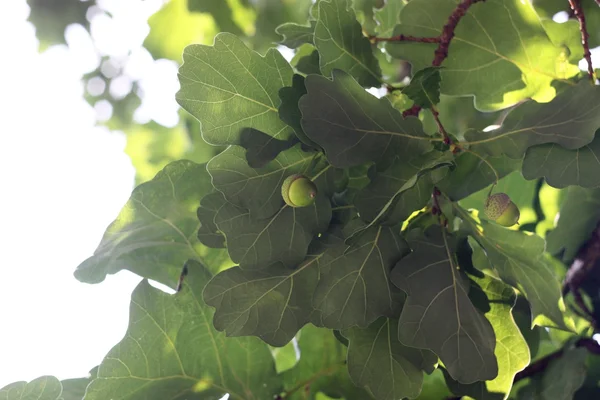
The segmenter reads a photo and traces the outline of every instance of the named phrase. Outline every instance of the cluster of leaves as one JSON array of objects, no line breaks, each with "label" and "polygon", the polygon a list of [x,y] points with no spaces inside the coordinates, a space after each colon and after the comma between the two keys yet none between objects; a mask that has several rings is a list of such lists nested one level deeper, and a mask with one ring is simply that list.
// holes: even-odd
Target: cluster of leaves
[{"label": "cluster of leaves", "polygon": [[[566,312],[560,282],[565,268],[600,220],[599,201],[600,91],[576,66],[583,53],[576,21],[559,24],[544,17],[544,9],[520,0],[489,0],[473,4],[457,25],[441,69],[431,66],[439,41],[373,40],[376,36],[438,38],[458,4],[453,0],[371,1],[319,0],[311,7],[307,24],[287,23],[277,28],[282,44],[297,51],[290,63],[273,47],[261,55],[233,33],[218,33],[212,45],[187,46],[180,74],[179,104],[200,121],[203,141],[226,148],[204,165],[184,160],[168,164],[154,179],[137,187],[116,221],[109,227],[96,253],[77,268],[76,278],[94,284],[123,268],[174,288],[182,284],[180,292],[170,296],[143,281],[132,295],[130,326],[123,340],[109,353],[88,381],[84,400],[105,399],[186,398],[217,399],[227,393],[233,399],[314,399],[323,397],[388,400],[405,398],[436,399],[451,394],[481,399],[532,398],[572,398],[576,392],[597,395],[597,376],[586,374],[587,353],[573,344],[574,337],[591,332],[590,324]],[[521,229],[507,229],[478,216],[492,184],[512,197],[523,213]],[[314,204],[298,209],[284,204],[280,187],[286,176],[302,173],[319,187]],[[545,241],[542,221],[554,218],[541,204],[542,180],[556,189],[569,187],[557,226]],[[544,371],[512,388],[515,377],[531,360],[565,346]],[[403,87],[395,86],[397,59],[411,63],[414,77]],[[42,389],[36,381],[2,389],[10,394]],[[412,105],[423,109],[419,116],[402,116]],[[66,399],[55,379],[56,393],[43,399]],[[378,98],[366,89],[384,87],[387,93]],[[600,9],[589,9],[591,22]]]}]

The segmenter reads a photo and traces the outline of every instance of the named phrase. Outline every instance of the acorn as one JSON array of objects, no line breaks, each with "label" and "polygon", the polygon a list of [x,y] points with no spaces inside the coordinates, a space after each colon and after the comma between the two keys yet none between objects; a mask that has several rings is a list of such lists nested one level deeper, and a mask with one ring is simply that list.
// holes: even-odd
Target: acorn
[{"label": "acorn", "polygon": [[292,207],[305,207],[314,203],[317,193],[317,186],[308,178],[301,174],[295,174],[287,177],[282,184],[282,196],[286,204]]},{"label": "acorn", "polygon": [[518,222],[520,215],[520,211],[516,205],[506,193],[497,193],[488,197],[485,204],[484,211],[485,215],[490,219],[503,226],[508,227],[512,226]]}]

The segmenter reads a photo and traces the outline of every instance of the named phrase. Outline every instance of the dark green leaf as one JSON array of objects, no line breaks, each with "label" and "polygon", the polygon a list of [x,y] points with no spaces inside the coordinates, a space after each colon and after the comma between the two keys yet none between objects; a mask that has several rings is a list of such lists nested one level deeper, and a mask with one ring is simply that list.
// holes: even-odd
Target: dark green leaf
[{"label": "dark green leaf", "polygon": [[[399,227],[374,226],[361,233],[351,245],[339,245],[327,250],[320,263],[320,279],[314,294],[314,307],[322,313],[319,324],[332,329],[343,329],[355,326],[365,327],[381,316],[395,316],[403,304],[404,295],[389,283],[390,269],[408,250],[406,243],[399,235]],[[364,229],[364,225],[357,221],[351,225],[355,230]],[[349,232],[344,236],[348,237],[353,232]]]},{"label": "dark green leaf", "polygon": [[279,261],[289,268],[293,268],[304,260],[310,243],[315,235],[325,231],[331,219],[331,203],[320,190],[313,205],[305,207],[295,208],[284,205],[271,217],[266,219],[254,219],[249,212],[230,203],[225,204],[215,216],[215,222],[219,229],[226,237],[229,254],[232,260],[243,269],[254,270],[266,268]]},{"label": "dark green leaf", "polygon": [[402,89],[402,93],[410,98],[414,103],[422,108],[430,109],[431,108],[440,102],[440,85],[441,79],[439,67],[428,67],[416,72],[412,78],[409,85]]},{"label": "dark green leaf", "polygon": [[170,163],[150,181],[142,184],[137,187],[115,221],[108,227],[100,244],[92,256],[80,264],[75,272],[75,278],[87,283],[98,283],[104,280],[107,274],[113,274],[125,269],[175,288],[183,265],[187,259],[203,260],[203,255],[225,255],[225,250],[209,250],[199,243],[197,236],[199,224],[196,213],[201,198],[213,190],[205,166],[184,160]]},{"label": "dark green leaf", "polygon": [[198,238],[201,243],[208,247],[215,248],[225,248],[225,238],[216,225],[214,219],[219,210],[226,202],[226,201],[222,193],[218,192],[213,192],[203,197],[201,201],[201,205],[197,210],[197,217],[201,224],[198,233]]},{"label": "dark green leaf", "polygon": [[305,394],[300,390],[294,393],[289,399],[293,400],[320,399],[316,395],[320,392],[335,398],[342,397],[347,400],[367,400],[372,398],[366,391],[354,385],[350,379],[345,363],[346,357],[346,348],[335,337],[331,330],[317,327],[309,324],[301,330],[298,346],[300,350],[301,356],[297,366],[283,374],[284,385],[287,390],[292,389],[302,382],[311,382],[304,390]]},{"label": "dark green leaf", "polygon": [[[391,167],[382,172],[376,172],[369,185],[359,192],[354,201],[361,218],[374,224],[384,220],[396,224],[407,218],[411,213],[423,207],[430,198],[434,183],[429,173],[433,170],[451,165],[451,154],[433,151],[409,160],[397,159]],[[421,186],[417,183],[421,181],[425,181]]]},{"label": "dark green leaf", "polygon": [[238,146],[231,146],[215,157],[207,164],[207,168],[212,178],[212,183],[216,189],[223,193],[228,202],[239,207],[246,209],[254,219],[264,219],[272,216],[281,209],[284,204],[281,192],[282,183],[289,175],[306,172],[316,154],[302,151],[298,143],[292,148],[280,153],[273,161],[260,168],[252,168],[246,161],[244,149]]},{"label": "dark green leaf", "polygon": [[[498,375],[495,379],[484,382],[480,381],[469,385],[460,384],[446,374],[446,380],[453,393],[464,396],[468,396],[480,400],[503,400],[507,398],[511,391],[515,375],[530,363],[530,355],[528,345],[515,322],[511,312],[516,300],[516,295],[513,289],[499,280],[487,275],[483,274],[479,277],[470,277],[474,282],[471,288],[470,297],[491,323],[496,336],[495,356],[498,362]],[[475,246],[472,259],[487,258],[481,247]]]},{"label": "dark green leaf", "polygon": [[304,81],[304,77],[298,74],[294,74],[292,86],[283,88],[278,92],[281,99],[281,105],[279,109],[279,116],[284,122],[293,128],[298,138],[305,144],[318,149],[318,145],[311,140],[304,132],[301,125],[301,120],[302,116],[298,104],[301,97],[307,93]]},{"label": "dark green leaf", "polygon": [[316,22],[311,20],[309,25],[303,25],[292,23],[286,23],[281,25],[276,28],[277,33],[283,36],[283,38],[279,43],[293,49],[297,48],[306,43],[312,44]]},{"label": "dark green leaf", "polygon": [[248,48],[240,39],[230,33],[220,33],[215,38],[215,46],[196,45],[188,46],[183,55],[184,62],[179,72],[181,88],[177,95],[177,100],[182,107],[201,121],[203,138],[209,143],[220,145],[241,143],[241,136],[243,128],[253,128],[279,140],[286,141],[293,136],[293,130],[278,118],[278,109],[280,102],[277,92],[283,87],[292,85],[292,69],[279,52],[275,49],[270,49],[264,57]]},{"label": "dark green leaf", "polygon": [[396,156],[403,158],[415,157],[426,152],[432,148],[430,141],[435,140],[427,136],[423,131],[421,123],[417,118],[403,118],[400,112],[393,108],[387,98],[378,99],[367,92],[349,75],[341,71],[333,71],[333,82],[321,76],[311,75],[306,78],[305,83],[308,94],[302,97],[299,104],[302,115],[302,125],[306,134],[324,149],[329,161],[335,166],[341,168],[359,165],[368,161],[379,161],[392,159]]},{"label": "dark green leaf", "polygon": [[86,378],[69,379],[61,381],[62,387],[61,400],[83,400],[87,386],[91,383],[92,380],[96,378],[97,372],[97,368],[96,371],[92,370],[95,373]]},{"label": "dark green leaf", "polygon": [[226,332],[228,336],[257,336],[273,346],[282,346],[290,341],[307,321],[313,310],[311,299],[316,286],[319,274],[318,264],[319,256],[312,256],[295,269],[277,265],[258,271],[245,271],[238,267],[231,268],[216,275],[207,285],[203,295],[206,303],[216,308],[214,324],[217,329]]},{"label": "dark green leaf", "polygon": [[450,171],[444,179],[437,184],[438,188],[452,200],[457,201],[481,190],[494,183],[496,179],[496,175],[487,162],[495,169],[500,179],[521,166],[520,160],[514,160],[504,156],[496,157],[491,157],[487,155],[478,156],[471,153],[463,153],[456,158],[456,168]]},{"label": "dark green leaf", "polygon": [[149,285],[147,281],[143,280],[133,292],[130,311],[130,324],[124,339],[111,350],[100,365],[98,376],[88,387],[85,400],[104,400],[114,398],[126,400],[160,399],[195,400],[216,400],[229,392],[230,399],[243,400],[255,399],[259,400],[270,399],[280,391],[280,382],[275,371],[273,359],[267,346],[256,338],[227,338],[212,327],[211,321],[212,311],[201,301],[201,293],[211,276],[209,272],[196,262],[189,262],[189,272],[181,291],[175,295],[169,295]]},{"label": "dark green leaf", "polygon": [[313,50],[309,55],[303,56],[299,59],[296,65],[296,69],[300,72],[307,75],[310,74],[320,74],[319,59],[319,54],[317,50]]},{"label": "dark green leaf", "polygon": [[594,140],[590,143],[578,149],[572,150],[566,149],[557,144],[546,144],[530,147],[525,155],[523,162],[523,174],[526,179],[533,179],[543,177],[549,185],[558,188],[564,188],[571,185],[576,185],[589,188],[600,186],[600,174],[597,173],[600,168],[600,130],[597,130]]},{"label": "dark green leaf", "polygon": [[550,362],[547,368],[541,376],[535,376],[528,385],[519,392],[519,399],[528,400],[571,400],[576,392],[581,386],[585,380],[587,351],[583,348],[574,348],[566,351],[561,357]]},{"label": "dark green leaf", "polygon": [[488,258],[482,259],[482,263],[473,265],[478,269],[483,270],[491,269],[493,274],[497,274],[502,281],[518,289],[527,299],[531,305],[533,324],[558,327],[562,329],[567,329],[561,309],[563,307],[560,285],[552,267],[543,255],[545,243],[539,236],[520,231],[511,230],[495,223],[484,220],[477,222],[463,209],[457,208],[459,215],[465,222],[465,228],[469,230],[470,235],[484,248]]},{"label": "dark green leaf", "polygon": [[400,260],[392,272],[392,282],[407,293],[407,299],[401,314],[399,324],[399,339],[404,345],[431,350],[438,355],[452,377],[459,382],[468,384],[480,380],[492,380],[498,375],[498,365],[494,354],[495,340],[494,332],[488,320],[474,306],[468,296],[469,282],[457,264],[454,239],[435,225],[427,231],[425,235],[414,235],[409,242],[413,252]]},{"label": "dark green leaf", "polygon": [[589,238],[591,234],[600,220],[600,189],[589,189],[573,186],[568,189],[566,198],[560,210],[560,214],[556,228],[547,235],[547,251],[552,254],[556,255],[565,262],[570,263],[575,257],[578,251]]},{"label": "dark green leaf", "polygon": [[0,399],[5,400],[62,400],[61,396],[62,388],[61,383],[57,378],[50,376],[44,376],[28,382],[18,382],[10,384],[0,389]]},{"label": "dark green leaf", "polygon": [[[579,74],[578,67],[562,57],[563,49],[553,44],[545,30],[531,3],[517,0],[488,0],[473,4],[454,30],[454,36],[448,51],[449,55],[443,62],[441,93],[460,97],[474,94],[477,108],[481,110],[494,110],[501,109],[528,98],[548,102],[556,94],[552,84],[555,80],[564,80]],[[439,35],[458,4],[455,0],[412,0],[402,10],[400,16],[401,22],[393,32],[393,36],[401,34],[423,37],[435,37]],[[399,42],[388,43],[386,49],[395,57],[411,62],[415,71],[431,65],[438,44]]]},{"label": "dark green leaf", "polygon": [[319,0],[319,14],[314,34],[314,43],[320,55],[320,71],[327,76],[331,76],[333,71],[337,69],[345,71],[354,77],[363,87],[381,87],[381,70],[373,53],[369,39],[363,36],[361,26],[356,19],[350,0]]},{"label": "dark green leaf", "polygon": [[566,90],[549,103],[526,102],[510,112],[499,129],[488,132],[468,132],[465,136],[472,148],[479,153],[485,152],[495,156],[505,154],[512,158],[521,158],[525,153],[528,147],[546,143],[556,143],[568,149],[576,149],[588,144],[593,140],[595,132],[600,124],[600,87],[590,85],[589,81],[583,81]]},{"label": "dark green leaf", "polygon": [[380,318],[365,329],[354,328],[344,331],[350,342],[348,350],[348,369],[351,377],[357,384],[367,387],[378,400],[392,400],[406,398],[416,398],[421,392],[423,380],[423,369],[432,372],[437,361],[437,356],[427,350],[421,350],[404,346],[397,338],[398,322],[387,318]]}]

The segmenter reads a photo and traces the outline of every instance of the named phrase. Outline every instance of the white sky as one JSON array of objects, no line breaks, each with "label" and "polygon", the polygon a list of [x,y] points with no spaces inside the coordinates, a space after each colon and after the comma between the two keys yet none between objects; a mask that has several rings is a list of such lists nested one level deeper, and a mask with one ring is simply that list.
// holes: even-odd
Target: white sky
[{"label": "white sky", "polygon": [[[25,21],[29,12],[24,0],[10,0],[4,4],[0,13],[0,42],[3,54],[0,64],[0,210],[4,212],[0,224],[0,387],[18,380],[30,380],[45,374],[54,375],[61,379],[85,376],[124,335],[127,325],[130,294],[140,278],[126,271],[108,278],[103,284],[89,285],[78,282],[72,274],[79,263],[93,253],[106,227],[115,217],[129,196],[133,186],[134,172],[129,159],[124,153],[125,137],[96,126],[96,112],[82,99],[83,89],[81,75],[98,67],[99,53],[122,58],[129,50],[134,50],[133,61],[125,70],[135,79],[140,79],[146,98],[138,119],[148,121],[150,114],[157,122],[171,126],[177,124],[176,85],[176,64],[166,61],[154,62],[149,54],[140,48],[148,29],[145,19],[160,6],[160,0],[99,1],[101,6],[115,14],[113,20],[103,16],[97,25],[94,21],[92,32],[99,46],[94,50],[92,39],[82,27],[70,27],[67,35],[69,46],[55,46],[39,56],[33,26]],[[151,81],[159,81],[162,85],[152,86]]]}]

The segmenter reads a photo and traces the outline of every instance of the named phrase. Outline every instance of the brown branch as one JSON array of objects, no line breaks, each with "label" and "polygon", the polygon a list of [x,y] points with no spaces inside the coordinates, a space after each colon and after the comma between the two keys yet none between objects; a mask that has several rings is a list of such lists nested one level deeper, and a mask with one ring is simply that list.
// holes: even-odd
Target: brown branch
[{"label": "brown branch", "polygon": [[448,145],[452,145],[452,141],[449,136],[447,132],[441,122],[439,118],[439,113],[436,108],[432,104],[431,111],[431,112],[436,123],[438,128],[439,133],[442,135],[444,144]]},{"label": "brown branch", "polygon": [[[531,364],[523,370],[516,374],[514,381],[515,382],[531,377],[545,370],[551,362],[561,357],[566,349],[563,348],[542,358]],[[593,338],[581,338],[574,343],[575,347],[583,347],[589,352],[596,355],[600,355],[600,346]]]},{"label": "brown branch", "polygon": [[377,37],[373,35],[370,35],[369,38],[372,42],[376,43],[381,42],[398,42],[405,41],[409,42],[430,43],[440,43],[440,37],[419,37],[408,35],[399,34],[401,35],[384,38],[386,37]]},{"label": "brown branch", "polygon": [[[486,0],[463,0],[457,6],[449,17],[445,25],[443,26],[441,34],[435,38],[420,38],[430,40],[435,39],[435,41],[428,41],[425,43],[438,43],[438,46],[434,53],[435,55],[431,66],[440,66],[447,57],[449,46],[454,36],[454,32],[458,24],[462,18],[467,12],[471,5]],[[403,112],[403,117],[418,115],[421,109],[419,106],[413,106],[412,108]],[[377,40],[377,38],[372,38],[372,40]]]},{"label": "brown branch", "polygon": [[[584,52],[584,57],[586,60],[588,68],[588,74],[593,83],[595,82],[595,77],[594,70],[592,65],[591,54],[588,41],[589,37],[589,33],[587,31],[585,16],[583,10],[581,6],[580,0],[569,0],[570,7],[579,22]],[[600,5],[600,0],[595,1]]]}]

